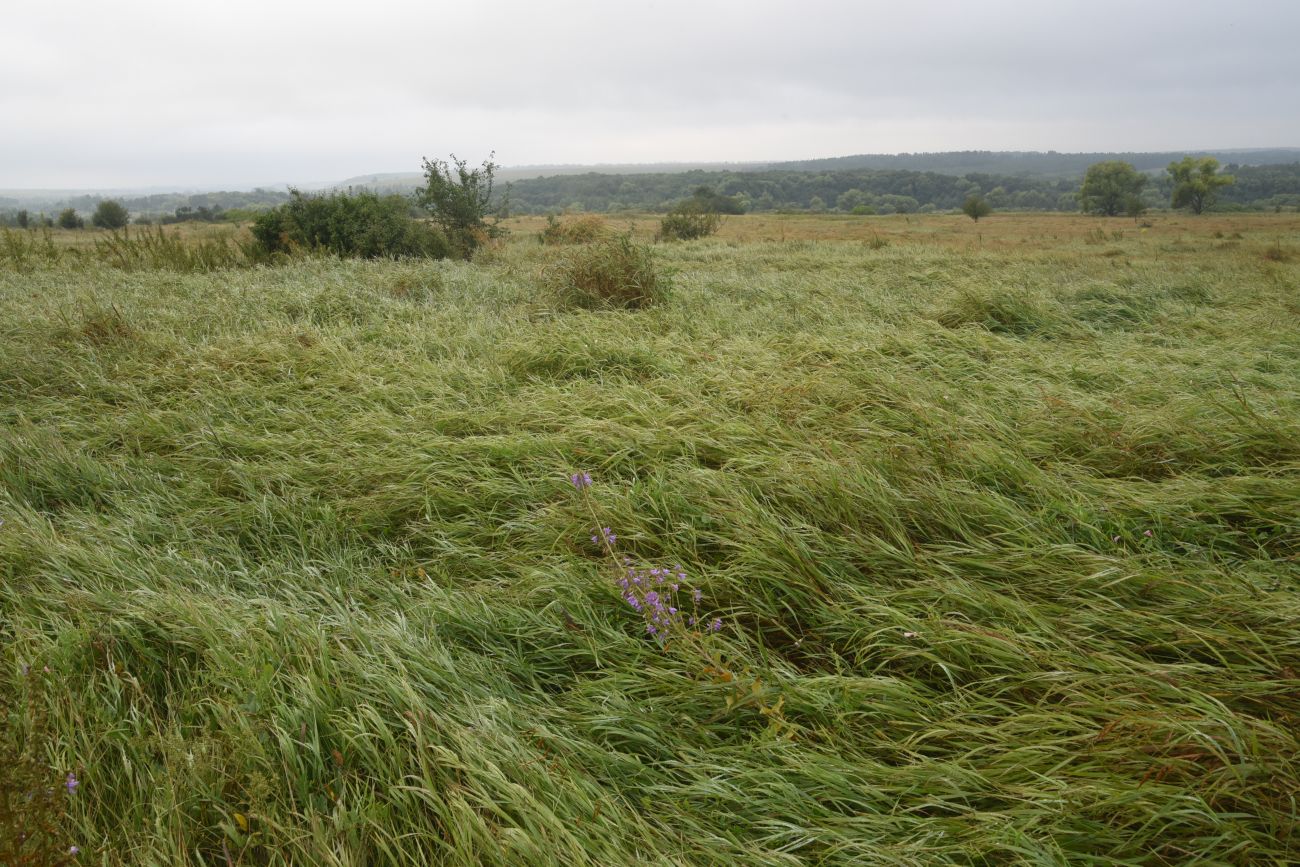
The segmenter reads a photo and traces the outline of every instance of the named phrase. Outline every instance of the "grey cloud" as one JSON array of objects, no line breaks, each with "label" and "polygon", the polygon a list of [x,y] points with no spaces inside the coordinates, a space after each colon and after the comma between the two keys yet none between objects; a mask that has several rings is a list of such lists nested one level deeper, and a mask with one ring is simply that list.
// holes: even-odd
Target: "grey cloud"
[{"label": "grey cloud", "polygon": [[500,0],[492,5],[377,1],[362,5],[232,0],[222,4],[68,0],[56,7],[28,3],[9,13],[0,43],[0,111],[7,128],[0,142],[0,187],[326,180],[373,171],[415,169],[421,154],[496,152],[505,163],[795,158],[881,150],[1002,149],[1137,149],[1300,144],[1300,55],[1291,44],[1300,24],[1300,6],[1281,0],[1234,2],[939,2],[723,2],[668,0],[630,4],[584,0]]}]

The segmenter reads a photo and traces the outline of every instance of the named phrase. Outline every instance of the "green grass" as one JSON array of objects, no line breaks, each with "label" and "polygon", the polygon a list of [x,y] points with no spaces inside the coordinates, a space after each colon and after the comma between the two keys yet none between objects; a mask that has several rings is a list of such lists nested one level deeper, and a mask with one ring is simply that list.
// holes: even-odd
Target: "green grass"
[{"label": "green grass", "polygon": [[[1300,241],[1271,223],[1229,250],[1181,229],[1175,256],[1157,236],[1086,245],[1080,232],[983,244],[996,219],[946,218],[971,244],[719,241],[660,246],[657,257],[674,272],[672,298],[640,311],[581,311],[558,306],[542,285],[547,251],[526,235],[478,264],[312,260],[199,275],[39,263],[0,272],[0,691],[8,712],[4,749],[39,754],[55,784],[70,770],[82,780],[64,823],[82,864],[1280,864],[1298,860],[1300,679],[1300,265],[1265,258],[1265,246]],[[688,644],[649,641],[590,542],[592,524],[566,475],[590,470],[592,502],[627,554],[647,563],[681,563],[726,623],[705,660]]]}]

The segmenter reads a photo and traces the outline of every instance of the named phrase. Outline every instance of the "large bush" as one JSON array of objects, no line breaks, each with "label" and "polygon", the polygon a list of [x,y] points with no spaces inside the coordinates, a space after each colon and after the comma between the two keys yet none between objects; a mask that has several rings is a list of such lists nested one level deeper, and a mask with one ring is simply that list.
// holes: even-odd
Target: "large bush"
[{"label": "large bush", "polygon": [[115,230],[125,227],[129,221],[129,214],[125,207],[120,203],[114,200],[102,200],[97,206],[92,216],[92,224],[96,227]]},{"label": "large bush", "polygon": [[444,258],[451,252],[447,241],[437,230],[411,216],[409,200],[399,195],[380,196],[366,191],[309,196],[294,190],[290,202],[257,216],[251,229],[260,252],[268,254],[301,251],[326,252],[345,257],[367,258],[416,257]]}]

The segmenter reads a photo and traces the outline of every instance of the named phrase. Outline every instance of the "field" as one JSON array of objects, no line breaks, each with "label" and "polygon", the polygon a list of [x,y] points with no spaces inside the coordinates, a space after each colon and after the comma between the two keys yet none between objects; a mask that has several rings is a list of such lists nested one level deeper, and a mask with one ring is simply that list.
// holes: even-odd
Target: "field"
[{"label": "field", "polygon": [[[964,217],[734,216],[714,239],[653,247],[673,290],[667,302],[635,311],[569,310],[541,288],[556,251],[535,241],[541,220],[514,220],[512,239],[470,263],[312,259],[194,274],[68,262],[0,271],[0,774],[59,788],[48,844],[79,863],[108,865],[1285,864],[1300,858],[1300,216],[1153,216],[1148,224],[1058,215],[997,215],[975,224]],[[619,589],[622,556],[636,569],[667,569],[697,620],[653,638]],[[24,830],[16,795],[0,802],[0,853]],[[84,245],[90,233],[54,233],[57,245]],[[653,220],[633,218],[636,235],[649,240]]]}]

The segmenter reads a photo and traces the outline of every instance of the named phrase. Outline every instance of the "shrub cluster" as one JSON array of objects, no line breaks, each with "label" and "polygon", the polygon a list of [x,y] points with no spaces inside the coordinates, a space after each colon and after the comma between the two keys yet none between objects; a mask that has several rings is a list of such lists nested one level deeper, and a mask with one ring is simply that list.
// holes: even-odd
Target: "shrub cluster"
[{"label": "shrub cluster", "polygon": [[294,190],[288,203],[262,214],[254,220],[251,230],[261,253],[270,254],[303,251],[331,253],[338,256],[359,258],[414,257],[445,258],[451,252],[446,237],[430,226],[411,216],[411,204],[406,198],[396,195],[382,196],[366,191],[310,196]]},{"label": "shrub cluster", "polygon": [[576,247],[551,265],[544,281],[564,305],[591,309],[610,308],[639,309],[665,300],[669,289],[669,280],[656,269],[653,253],[648,247],[634,243],[629,233],[608,236],[593,243]]}]

